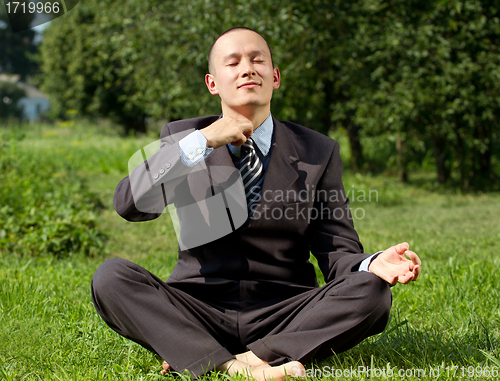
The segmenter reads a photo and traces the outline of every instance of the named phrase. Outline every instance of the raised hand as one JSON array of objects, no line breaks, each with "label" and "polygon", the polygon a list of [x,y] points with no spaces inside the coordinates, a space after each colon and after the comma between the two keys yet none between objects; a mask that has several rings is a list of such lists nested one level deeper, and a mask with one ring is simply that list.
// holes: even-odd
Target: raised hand
[{"label": "raised hand", "polygon": [[254,128],[251,121],[242,117],[238,119],[227,116],[222,117],[207,127],[200,130],[200,131],[207,139],[207,146],[216,149],[229,143],[236,146],[240,146],[252,135]]},{"label": "raised hand", "polygon": [[372,262],[369,266],[369,271],[375,274],[387,282],[393,285],[400,283],[406,284],[412,281],[417,280],[421,270],[421,262],[417,254],[409,250],[409,244],[405,242],[389,248],[380,254]]}]

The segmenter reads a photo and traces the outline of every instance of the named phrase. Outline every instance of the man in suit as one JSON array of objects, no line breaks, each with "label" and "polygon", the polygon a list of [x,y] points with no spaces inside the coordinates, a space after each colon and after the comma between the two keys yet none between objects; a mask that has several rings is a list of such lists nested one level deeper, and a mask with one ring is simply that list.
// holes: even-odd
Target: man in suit
[{"label": "man in suit", "polygon": [[[387,323],[392,301],[390,285],[417,280],[422,263],[405,242],[373,255],[364,253],[353,224],[341,179],[342,167],[337,141],[296,124],[276,120],[269,114],[272,92],[280,86],[280,72],[273,64],[270,49],[263,37],[248,28],[234,28],[224,33],[215,41],[209,54],[209,73],[205,79],[209,92],[221,98],[222,116],[204,117],[169,123],[162,128],[160,149],[118,184],[114,199],[115,210],[129,221],[147,221],[158,217],[168,204],[176,205],[180,222],[178,263],[166,283],[135,263],[116,258],[105,261],[92,278],[92,297],[98,313],[113,330],[157,353],[164,359],[163,370],[189,371],[195,377],[212,370],[228,371],[231,376],[237,373],[257,379],[284,379],[287,375],[300,376],[304,362],[349,349],[367,337],[382,331]],[[319,289],[312,264],[308,261],[310,252],[316,257],[327,284]]]}]

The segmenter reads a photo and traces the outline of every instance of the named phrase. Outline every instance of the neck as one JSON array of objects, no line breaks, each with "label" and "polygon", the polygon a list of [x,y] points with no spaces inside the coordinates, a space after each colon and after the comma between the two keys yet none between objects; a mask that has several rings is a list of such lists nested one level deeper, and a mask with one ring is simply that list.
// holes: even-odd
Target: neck
[{"label": "neck", "polygon": [[240,108],[236,109],[227,107],[222,103],[222,111],[225,116],[229,116],[236,119],[246,119],[252,122],[254,130],[260,126],[268,117],[270,113],[270,105],[263,107],[258,108],[252,107]]}]

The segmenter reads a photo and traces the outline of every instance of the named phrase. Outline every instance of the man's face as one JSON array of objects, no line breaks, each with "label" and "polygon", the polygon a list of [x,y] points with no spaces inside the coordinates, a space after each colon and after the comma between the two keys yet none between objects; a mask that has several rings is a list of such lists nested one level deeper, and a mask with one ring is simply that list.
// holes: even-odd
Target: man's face
[{"label": "man's face", "polygon": [[220,96],[224,112],[225,106],[235,110],[251,107],[269,106],[273,90],[278,88],[280,84],[280,74],[278,68],[273,68],[270,51],[264,39],[256,33],[246,30],[236,30],[220,37],[213,48],[211,60],[212,73],[206,75],[206,84],[212,94]]}]

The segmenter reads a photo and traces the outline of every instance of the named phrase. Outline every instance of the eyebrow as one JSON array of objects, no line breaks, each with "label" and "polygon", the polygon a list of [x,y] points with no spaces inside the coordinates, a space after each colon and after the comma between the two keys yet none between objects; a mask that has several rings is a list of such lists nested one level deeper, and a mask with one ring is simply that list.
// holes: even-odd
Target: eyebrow
[{"label": "eyebrow", "polygon": [[[228,55],[227,54],[224,58],[223,56],[223,61],[226,61],[232,58],[240,58],[241,54],[239,53],[232,53]],[[254,50],[250,52],[249,51],[248,55],[253,56],[258,55],[260,54],[265,55],[265,52],[261,50]]]}]

